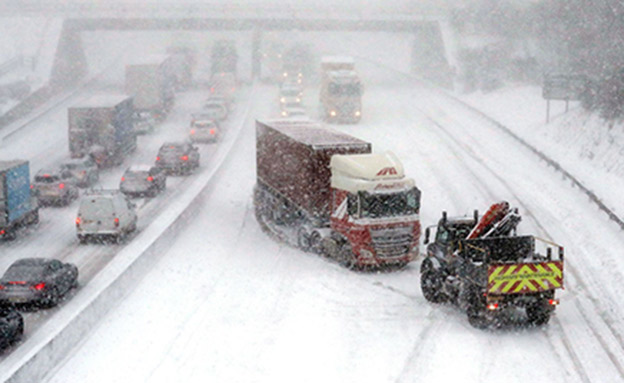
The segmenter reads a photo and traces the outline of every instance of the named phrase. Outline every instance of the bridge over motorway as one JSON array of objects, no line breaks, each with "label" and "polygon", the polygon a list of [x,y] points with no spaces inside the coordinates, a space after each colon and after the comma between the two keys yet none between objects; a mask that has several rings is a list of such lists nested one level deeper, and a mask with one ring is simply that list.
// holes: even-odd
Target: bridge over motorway
[{"label": "bridge over motorway", "polygon": [[[441,41],[440,24],[446,20],[449,9],[432,2],[370,1],[359,4],[354,2],[324,3],[320,0],[318,5],[256,2],[251,0],[247,3],[216,4],[193,2],[163,2],[131,0],[112,2],[90,2],[74,0],[22,0],[18,2],[0,2],[0,15],[60,17],[65,19],[50,82],[61,84],[72,83],[88,72],[80,37],[82,31],[115,30],[197,30],[252,31],[252,75],[257,76],[260,72],[260,49],[264,33],[277,30],[322,31],[368,31],[414,33],[413,52],[432,51],[431,47],[422,47],[432,39]],[[441,57],[445,57],[444,52],[437,52]]]}]

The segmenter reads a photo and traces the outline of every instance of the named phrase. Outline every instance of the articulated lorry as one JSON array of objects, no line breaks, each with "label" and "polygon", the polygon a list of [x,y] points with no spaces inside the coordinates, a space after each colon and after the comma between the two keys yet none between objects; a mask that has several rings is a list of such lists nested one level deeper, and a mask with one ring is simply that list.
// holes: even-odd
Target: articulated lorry
[{"label": "articulated lorry", "polygon": [[363,92],[363,87],[359,77],[355,69],[353,57],[323,57],[321,64],[320,112],[321,118],[327,122],[346,123],[358,123],[361,118],[362,109],[361,96]]},{"label": "articulated lorry", "polygon": [[170,56],[166,56],[156,55],[147,57],[141,62],[126,66],[125,73],[125,93],[133,97],[135,111],[140,113],[149,112],[156,120],[163,120],[166,116],[173,106],[175,96],[174,91],[176,83],[176,77],[174,73],[174,59]]},{"label": "articulated lorry", "polygon": [[254,192],[254,203],[257,220],[264,230],[302,249],[323,254],[350,268],[402,266],[415,259],[419,252],[420,223],[419,218],[420,192],[411,178],[405,177],[402,165],[393,153],[371,154],[371,144],[345,134],[326,129],[313,121],[275,120],[266,122],[256,121],[257,182]]},{"label": "articulated lorry", "polygon": [[[473,217],[448,217],[445,211],[438,223],[434,241],[427,246],[426,256],[421,265],[421,287],[423,294],[428,301],[438,303],[450,301],[466,311],[470,324],[478,328],[503,325],[506,321],[518,321],[535,325],[547,324],[558,302],[555,298],[555,291],[563,287],[564,250],[562,246],[530,235],[516,236],[516,228],[521,219],[516,209],[510,209],[508,202],[494,203],[481,219],[476,210]],[[429,242],[430,227],[425,232],[425,245]]]},{"label": "articulated lorry", "polygon": [[0,239],[14,239],[19,228],[38,223],[39,219],[38,208],[38,203],[31,190],[29,165],[28,161],[16,160],[11,161],[0,161]]},{"label": "articulated lorry", "polygon": [[123,95],[101,95],[94,96],[80,104],[68,109],[69,144],[70,156],[74,158],[81,158],[85,156],[91,156],[100,167],[108,167],[120,164],[127,155],[136,149],[137,141],[133,126],[133,98]]}]

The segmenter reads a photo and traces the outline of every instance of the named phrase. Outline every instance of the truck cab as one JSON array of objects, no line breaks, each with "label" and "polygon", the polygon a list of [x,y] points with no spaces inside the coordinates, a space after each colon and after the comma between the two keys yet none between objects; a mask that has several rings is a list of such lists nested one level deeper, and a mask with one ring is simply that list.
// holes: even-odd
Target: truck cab
[{"label": "truck cab", "polygon": [[419,252],[418,244],[420,235],[419,213],[421,191],[416,187],[413,179],[405,177],[402,164],[392,152],[381,154],[335,155],[331,158],[331,227],[334,233],[333,240],[339,244],[339,251],[330,243],[328,249],[341,261],[351,266],[404,265],[415,259]]},{"label": "truck cab", "polygon": [[321,69],[322,79],[320,93],[321,117],[328,122],[345,123],[356,123],[360,121],[362,112],[361,97],[363,92],[363,88],[359,76],[355,70],[354,61],[352,57],[323,57],[321,64]]}]

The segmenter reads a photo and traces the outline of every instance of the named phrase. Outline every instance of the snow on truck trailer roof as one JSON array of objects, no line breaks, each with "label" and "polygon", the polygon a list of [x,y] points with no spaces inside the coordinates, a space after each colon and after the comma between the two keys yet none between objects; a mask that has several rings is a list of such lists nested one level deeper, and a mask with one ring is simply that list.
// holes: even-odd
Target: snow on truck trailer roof
[{"label": "snow on truck trailer roof", "polygon": [[354,58],[349,56],[325,56],[321,58],[321,63],[339,63],[350,64],[354,64]]},{"label": "snow on truck trailer roof", "polygon": [[126,101],[131,97],[127,95],[123,94],[97,94],[90,97],[72,106],[72,108],[111,108],[116,106]]},{"label": "snow on truck trailer roof", "polygon": [[371,151],[371,144],[367,142],[343,133],[323,127],[320,123],[307,120],[300,120],[278,119],[277,120],[261,121],[257,120],[257,125],[261,125],[271,128],[296,141],[315,148],[331,147],[336,145],[352,147],[364,147]]}]

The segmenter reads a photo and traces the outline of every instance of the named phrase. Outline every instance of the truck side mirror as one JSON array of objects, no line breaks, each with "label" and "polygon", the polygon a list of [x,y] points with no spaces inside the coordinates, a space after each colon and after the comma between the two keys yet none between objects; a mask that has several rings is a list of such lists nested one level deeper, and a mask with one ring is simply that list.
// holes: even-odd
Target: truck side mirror
[{"label": "truck side mirror", "polygon": [[430,232],[430,228],[426,228],[425,232],[424,243],[425,245],[429,243]]}]

